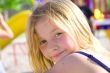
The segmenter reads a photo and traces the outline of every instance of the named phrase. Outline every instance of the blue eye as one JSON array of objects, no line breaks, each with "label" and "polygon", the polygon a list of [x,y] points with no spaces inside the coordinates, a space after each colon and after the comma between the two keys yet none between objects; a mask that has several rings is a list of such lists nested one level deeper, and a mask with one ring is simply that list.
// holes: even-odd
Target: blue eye
[{"label": "blue eye", "polygon": [[46,40],[42,40],[40,43],[40,45],[42,45],[46,43],[47,41]]}]

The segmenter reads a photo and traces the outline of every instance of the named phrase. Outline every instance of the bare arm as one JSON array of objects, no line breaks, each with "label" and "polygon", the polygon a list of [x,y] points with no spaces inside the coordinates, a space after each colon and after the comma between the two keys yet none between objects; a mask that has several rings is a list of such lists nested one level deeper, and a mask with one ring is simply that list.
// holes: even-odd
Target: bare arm
[{"label": "bare arm", "polygon": [[89,59],[88,61],[88,58],[82,55],[78,54],[74,53],[76,54],[73,54],[65,58],[54,66],[53,69],[52,69],[49,71],[45,73],[108,73],[108,72],[93,62],[92,63]]},{"label": "bare arm", "polygon": [[0,13],[0,28],[1,26],[0,31],[0,39],[6,39],[13,38],[13,34],[11,30],[7,25],[4,20],[2,15]]}]

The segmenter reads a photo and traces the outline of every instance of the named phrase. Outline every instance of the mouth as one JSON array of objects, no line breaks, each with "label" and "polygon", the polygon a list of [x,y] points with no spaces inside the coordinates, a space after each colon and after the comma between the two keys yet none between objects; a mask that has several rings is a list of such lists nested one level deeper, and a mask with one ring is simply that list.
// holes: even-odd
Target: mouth
[{"label": "mouth", "polygon": [[54,58],[56,58],[60,56],[64,51],[63,51],[61,52],[60,52],[52,56]]}]

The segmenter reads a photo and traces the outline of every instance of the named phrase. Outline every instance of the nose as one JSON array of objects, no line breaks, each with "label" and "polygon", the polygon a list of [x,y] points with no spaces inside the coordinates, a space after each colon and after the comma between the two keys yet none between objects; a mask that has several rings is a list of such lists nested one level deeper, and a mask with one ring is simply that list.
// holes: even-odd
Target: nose
[{"label": "nose", "polygon": [[55,41],[49,41],[47,47],[50,51],[50,52],[58,50],[59,46],[58,48],[58,43]]}]

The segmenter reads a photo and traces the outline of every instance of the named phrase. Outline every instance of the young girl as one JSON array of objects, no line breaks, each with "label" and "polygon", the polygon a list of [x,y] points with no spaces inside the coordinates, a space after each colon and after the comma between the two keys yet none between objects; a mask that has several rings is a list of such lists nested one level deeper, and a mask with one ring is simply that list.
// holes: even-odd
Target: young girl
[{"label": "young girl", "polygon": [[54,0],[56,1],[51,1],[40,7],[35,9],[30,18],[30,21],[27,28],[27,37],[29,48],[29,54],[30,60],[32,64],[33,69],[35,73],[109,73],[110,71],[110,67],[109,69],[110,63],[110,61],[109,56],[110,56],[109,52],[104,49],[99,43],[90,30],[89,26],[86,19],[83,14],[78,7],[69,0]]},{"label": "young girl", "polygon": [[2,14],[0,14],[0,28],[1,26],[0,31],[0,39],[8,39],[13,38],[13,33],[12,32],[5,22],[3,18]]}]

